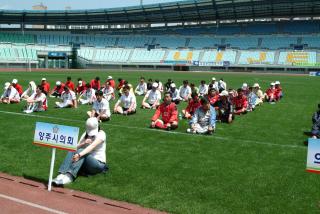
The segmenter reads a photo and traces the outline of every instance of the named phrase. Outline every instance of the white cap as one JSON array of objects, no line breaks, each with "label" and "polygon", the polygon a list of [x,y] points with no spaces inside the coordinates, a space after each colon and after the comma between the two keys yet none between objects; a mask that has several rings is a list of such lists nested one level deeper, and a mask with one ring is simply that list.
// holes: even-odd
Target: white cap
[{"label": "white cap", "polygon": [[225,90],[224,90],[218,95],[223,96],[228,96],[230,94]]},{"label": "white cap", "polygon": [[275,84],[276,85],[280,85],[280,81],[276,81]]},{"label": "white cap", "polygon": [[46,78],[42,78],[42,81],[46,81]]},{"label": "white cap", "polygon": [[112,79],[112,76],[108,76],[107,78],[108,80]]},{"label": "white cap", "polygon": [[61,83],[60,81],[56,81],[56,85],[58,86],[62,84]]},{"label": "white cap", "polygon": [[80,80],[79,79],[78,83],[81,87],[82,85],[82,81]]},{"label": "white cap", "polygon": [[213,78],[211,79],[215,81],[217,79],[215,77],[211,77]]},{"label": "white cap", "polygon": [[248,88],[248,84],[247,83],[243,83],[242,88],[242,90],[246,90]]},{"label": "white cap", "polygon": [[259,84],[258,83],[254,83],[253,87],[256,88],[256,87],[260,88]]},{"label": "white cap", "polygon": [[170,87],[173,88],[177,87],[176,86],[175,83],[171,83]]},{"label": "white cap", "polygon": [[9,88],[10,84],[11,83],[7,82],[4,84],[4,90],[7,90]]},{"label": "white cap", "polygon": [[97,118],[93,117],[92,118],[88,118],[86,122],[86,132],[88,135],[89,136],[94,136],[98,134],[99,130],[99,124]]},{"label": "white cap", "polygon": [[273,86],[276,84],[273,82],[271,82],[270,85]]},{"label": "white cap", "polygon": [[158,83],[154,82],[152,85],[152,87],[157,88],[158,88]]},{"label": "white cap", "polygon": [[12,82],[13,84],[17,84],[18,82],[18,80],[17,79],[13,79]]}]

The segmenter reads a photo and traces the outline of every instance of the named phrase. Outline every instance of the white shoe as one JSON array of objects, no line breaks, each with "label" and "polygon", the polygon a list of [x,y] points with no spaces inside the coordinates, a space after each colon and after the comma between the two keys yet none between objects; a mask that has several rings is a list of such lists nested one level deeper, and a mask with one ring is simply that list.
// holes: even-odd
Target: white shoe
[{"label": "white shoe", "polygon": [[57,185],[62,185],[62,179],[64,176],[64,174],[59,174],[56,178],[52,180],[52,184],[53,183]]},{"label": "white shoe", "polygon": [[191,133],[191,129],[189,127],[186,132],[189,133]]},{"label": "white shoe", "polygon": [[31,110],[27,110],[24,112],[28,114],[34,112]]},{"label": "white shoe", "polygon": [[73,180],[72,176],[67,173],[68,174],[63,175],[62,181],[62,185],[68,184],[73,182]]}]

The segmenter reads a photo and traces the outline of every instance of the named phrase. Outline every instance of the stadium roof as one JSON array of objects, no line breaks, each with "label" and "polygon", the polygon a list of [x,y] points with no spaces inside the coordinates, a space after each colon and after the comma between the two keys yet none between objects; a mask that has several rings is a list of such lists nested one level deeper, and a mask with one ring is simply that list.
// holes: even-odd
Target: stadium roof
[{"label": "stadium roof", "polygon": [[293,17],[316,16],[320,16],[320,1],[316,0],[307,0],[303,1],[299,0],[191,0],[185,1],[129,7],[108,9],[82,10],[54,10],[42,11],[20,10],[0,10],[0,24],[33,24],[56,25],[86,25],[109,24],[125,24],[154,23],[194,22],[225,20],[233,20],[253,18],[279,18],[284,17],[289,18]]}]

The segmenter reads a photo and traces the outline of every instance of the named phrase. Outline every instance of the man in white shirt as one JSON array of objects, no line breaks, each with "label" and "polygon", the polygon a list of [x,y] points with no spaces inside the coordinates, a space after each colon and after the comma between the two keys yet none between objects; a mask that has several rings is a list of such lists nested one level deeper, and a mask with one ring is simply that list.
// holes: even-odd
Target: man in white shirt
[{"label": "man in white shirt", "polygon": [[8,82],[6,82],[5,85],[4,90],[5,90],[1,97],[1,103],[9,104],[12,103],[19,103],[20,101],[20,96],[17,90]]},{"label": "man in white shirt", "polygon": [[219,91],[220,93],[225,90],[227,90],[227,86],[226,81],[225,83],[222,77],[219,81],[218,85],[219,87]]},{"label": "man in white shirt", "polygon": [[117,102],[114,107],[114,113],[122,114],[124,115],[128,115],[136,113],[136,98],[134,94],[130,93],[130,89],[129,86],[125,86],[123,89],[123,93],[122,95]]},{"label": "man in white shirt", "polygon": [[192,90],[191,89],[188,83],[188,80],[184,80],[183,83],[183,84],[184,85],[180,86],[179,91],[179,96],[183,99],[181,100],[187,102],[191,97]]},{"label": "man in white shirt", "polygon": [[61,95],[61,98],[62,102],[57,102],[55,103],[57,108],[69,108],[67,107],[77,108],[77,101],[75,93],[66,86],[65,85],[64,90]]},{"label": "man in white shirt", "polygon": [[108,100],[109,102],[112,98],[113,101],[115,98],[114,89],[110,84],[110,82],[106,82],[106,86],[102,89],[104,96],[104,98]]},{"label": "man in white shirt", "polygon": [[90,117],[96,117],[100,122],[103,121],[109,121],[111,116],[110,108],[109,103],[103,96],[103,92],[101,91],[96,91],[95,96],[96,94],[96,101],[94,101],[92,108],[92,110],[87,112],[87,115]]},{"label": "man in white shirt", "polygon": [[206,80],[201,80],[199,87],[199,95],[202,97],[208,94],[208,86],[205,81]]},{"label": "man in white shirt", "polygon": [[217,82],[215,77],[212,77],[210,85],[212,89],[213,88],[217,91],[219,91],[219,86],[218,82]]},{"label": "man in white shirt", "polygon": [[142,77],[140,78],[140,82],[137,86],[135,90],[135,93],[139,96],[145,95],[147,92],[147,85],[145,81],[145,79],[146,78]]},{"label": "man in white shirt", "polygon": [[157,79],[155,81],[158,85],[157,89],[162,93],[164,91],[163,87],[163,83]]},{"label": "man in white shirt", "polygon": [[170,88],[168,92],[170,93],[172,98],[172,102],[176,103],[174,104],[179,104],[182,99],[179,94],[179,90],[176,87],[175,83],[171,83]]},{"label": "man in white shirt", "polygon": [[158,89],[157,91],[158,85],[156,82],[152,84],[152,89],[147,92],[142,102],[142,108],[151,109],[155,109],[160,105],[161,95],[160,91]]},{"label": "man in white shirt", "polygon": [[26,110],[23,111],[26,113],[39,112],[46,111],[48,107],[46,95],[43,92],[43,88],[40,84],[36,89],[36,93],[32,94],[27,100],[27,106]]},{"label": "man in white shirt", "polygon": [[82,93],[80,95],[78,99],[78,102],[83,105],[85,104],[89,104],[91,105],[96,100],[95,91],[88,82],[86,85],[86,90]]}]

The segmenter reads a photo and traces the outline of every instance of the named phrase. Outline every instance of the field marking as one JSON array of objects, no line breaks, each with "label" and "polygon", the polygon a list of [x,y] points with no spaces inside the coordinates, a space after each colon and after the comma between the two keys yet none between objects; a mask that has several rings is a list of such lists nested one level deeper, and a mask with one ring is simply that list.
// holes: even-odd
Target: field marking
[{"label": "field marking", "polygon": [[[175,135],[182,135],[191,137],[204,137],[211,138],[211,137],[219,140],[234,141],[242,142],[250,144],[258,144],[262,145],[275,146],[289,148],[297,148],[301,149],[302,148],[306,149],[306,147],[304,146],[285,144],[278,144],[267,142],[250,140],[238,139],[217,136],[213,135],[214,136],[193,135],[187,133],[179,132],[170,132],[163,130],[146,128],[142,127],[128,126],[117,124],[108,124],[104,123],[100,125],[106,126],[117,127],[123,128],[150,131],[157,132]],[[84,123],[84,121],[82,120],[70,119],[56,117],[40,115],[32,114],[28,114],[15,112],[3,111],[0,110],[0,113],[16,115],[30,117],[40,118],[53,119],[71,122],[79,122]]]},{"label": "field marking", "polygon": [[2,198],[13,201],[17,203],[23,204],[28,206],[44,210],[52,213],[61,214],[65,214],[67,213],[57,210],[53,209],[30,202],[17,198],[1,194],[0,193],[0,198]]}]

